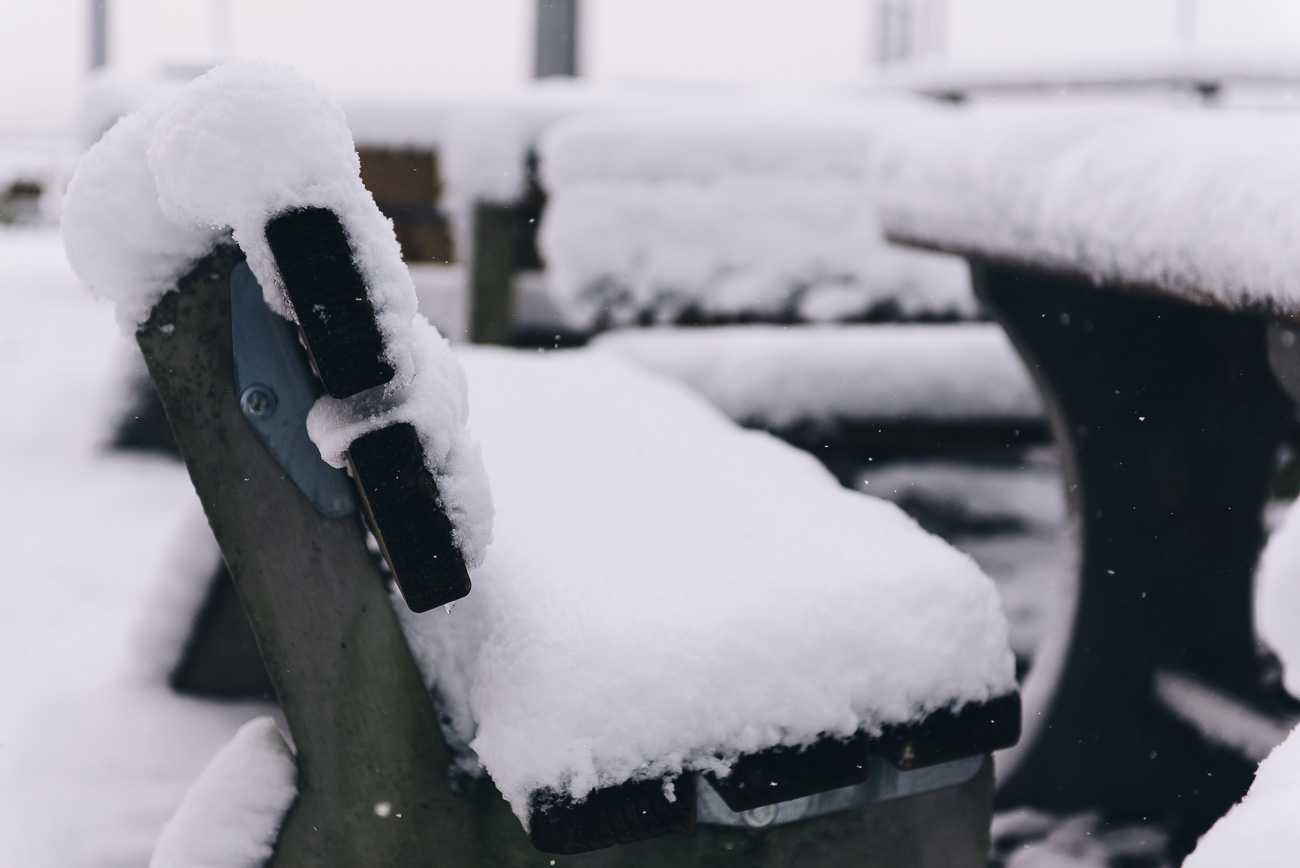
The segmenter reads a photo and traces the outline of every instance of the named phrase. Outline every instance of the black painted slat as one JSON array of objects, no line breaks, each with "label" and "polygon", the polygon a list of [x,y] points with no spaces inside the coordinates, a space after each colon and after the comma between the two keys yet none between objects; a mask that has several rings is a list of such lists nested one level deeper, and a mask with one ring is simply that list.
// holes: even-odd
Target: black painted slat
[{"label": "black painted slat", "polygon": [[561,855],[570,855],[687,831],[694,829],[696,814],[696,790],[692,775],[683,775],[672,782],[673,801],[665,794],[665,782],[659,779],[635,781],[596,790],[580,801],[558,796],[550,789],[533,793],[528,837],[539,851]]},{"label": "black painted slat", "polygon": [[420,613],[464,597],[470,592],[470,580],[463,557],[454,542],[451,522],[443,509],[435,480],[425,464],[423,451],[415,428],[408,423],[399,423],[358,437],[347,452],[369,522],[410,610]]},{"label": "black painted slat", "polygon": [[[879,752],[902,771],[985,754],[1014,745],[1020,735],[1021,705],[1018,692],[981,703],[971,703],[956,711],[941,710],[916,723],[888,728],[875,740],[861,732],[848,739],[826,737],[805,748],[777,747],[738,758],[729,777],[709,776],[709,781],[732,811],[740,812],[859,784],[867,780],[868,752]],[[571,855],[690,830],[695,825],[696,793],[692,775],[683,775],[674,781],[675,802],[667,801],[663,780],[636,781],[599,789],[578,802],[545,789],[533,793],[528,837],[543,852]]]},{"label": "black painted slat", "polygon": [[898,768],[905,771],[1012,747],[1019,741],[1021,727],[1021,700],[1017,692],[982,703],[970,703],[957,710],[940,709],[918,722],[888,727],[872,745],[872,750],[883,755]]},{"label": "black painted slat", "polygon": [[375,312],[341,223],[331,210],[320,208],[304,208],[281,213],[267,223],[266,236],[313,363],[328,394],[341,399],[389,382],[395,372],[385,357],[384,341],[377,325]]},{"label": "black painted slat", "polygon": [[864,732],[847,739],[826,737],[804,748],[782,746],[742,756],[733,765],[730,773],[725,778],[710,774],[710,782],[732,811],[739,812],[862,783],[867,777],[868,740]]}]

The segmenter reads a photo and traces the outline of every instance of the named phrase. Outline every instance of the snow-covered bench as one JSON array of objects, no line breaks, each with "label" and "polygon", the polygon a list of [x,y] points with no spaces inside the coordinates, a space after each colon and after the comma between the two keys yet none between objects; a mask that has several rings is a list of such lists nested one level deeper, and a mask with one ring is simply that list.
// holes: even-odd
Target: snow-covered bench
[{"label": "snow-covered bench", "polygon": [[[570,326],[584,333],[616,326],[661,324],[641,334],[630,328],[598,337],[600,344],[698,389],[743,424],[765,428],[845,469],[895,453],[963,452],[982,457],[1046,440],[1046,428],[1019,363],[1002,335],[936,327],[831,327],[831,323],[889,320],[968,320],[978,314],[961,261],[884,243],[865,172],[871,139],[878,129],[906,119],[914,107],[882,101],[823,98],[802,104],[736,99],[707,108],[653,106],[580,114],[558,120],[543,131],[537,145],[539,184],[546,197],[538,241],[549,293]],[[735,323],[821,324],[806,331]],[[674,330],[663,323],[690,323]]]},{"label": "snow-covered bench", "polygon": [[1299,121],[1287,114],[1074,107],[940,109],[883,138],[874,168],[885,233],[894,240],[967,257],[980,298],[1004,325],[1038,381],[1066,463],[1070,499],[1082,533],[1078,588],[1043,677],[1026,685],[1028,732],[1004,791],[1007,798],[1064,808],[1100,805],[1145,816],[1178,804],[1186,835],[1195,835],[1245,791],[1259,753],[1253,733],[1278,732],[1276,689],[1266,686],[1251,613],[1252,569],[1265,536],[1261,515],[1277,465],[1279,446],[1294,423],[1293,384],[1297,364],[1292,318],[1300,311],[1300,277],[1292,253],[1300,224]]},{"label": "snow-covered bench", "polygon": [[[977,865],[984,861],[991,767],[985,753],[1015,739],[1020,717],[1005,624],[993,586],[970,560],[922,531],[893,506],[842,489],[811,459],[761,434],[743,432],[684,389],[587,350],[546,357],[480,349],[457,357],[418,316],[391,231],[360,184],[343,116],[319,90],[279,67],[258,63],[226,65],[197,81],[173,101],[129,117],[86,156],[69,193],[65,231],[72,263],[136,330],[180,447],[246,609],[294,740],[294,757],[266,724],[245,731],[201,780],[159,847],[160,866],[226,847],[254,865],[275,850],[277,864],[419,864],[436,852],[450,865],[523,864],[535,855],[497,793],[504,794],[538,848],[566,854],[703,826],[697,834],[627,851],[616,864],[733,864],[863,847],[866,864]],[[411,607],[433,611],[397,617],[346,497],[312,449],[334,464],[349,464],[381,550]],[[400,556],[420,543],[384,518],[427,508],[424,532],[441,541],[421,554],[445,564],[431,579]],[[476,590],[452,612],[430,606],[468,590],[443,581],[464,569],[475,569]],[[416,438],[365,458],[367,437],[408,428]],[[456,791],[445,776],[450,759],[491,774]],[[302,339],[326,394],[313,402],[294,390],[315,383],[297,341]],[[295,332],[269,311],[293,313]]]},{"label": "snow-covered bench", "polygon": [[615,329],[598,335],[590,345],[692,387],[740,425],[771,432],[809,452],[846,479],[859,471],[866,461],[896,455],[939,454],[981,459],[1048,439],[1041,406],[1030,377],[1002,330],[990,323],[934,324],[877,324],[813,324],[798,328],[771,325]]}]

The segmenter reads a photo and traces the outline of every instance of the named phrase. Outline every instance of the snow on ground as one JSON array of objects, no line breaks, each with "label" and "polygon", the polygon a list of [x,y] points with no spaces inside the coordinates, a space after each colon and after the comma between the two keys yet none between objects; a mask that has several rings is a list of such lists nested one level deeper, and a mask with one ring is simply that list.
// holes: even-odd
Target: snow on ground
[{"label": "snow on ground", "polygon": [[1121,106],[1027,104],[981,106],[920,112],[882,132],[873,160],[878,203],[887,236],[948,250],[1080,271],[1101,280],[1142,285],[1236,308],[1266,306],[1290,312],[1300,311],[1300,275],[1294,267],[1300,235],[1300,176],[1294,156],[1300,145],[1300,118],[1289,112],[1213,111]]},{"label": "snow on ground", "polygon": [[260,717],[242,726],[232,741],[220,750],[185,796],[179,809],[161,833],[149,868],[261,868],[272,854],[282,821],[297,796],[298,768],[292,752],[271,717]]},{"label": "snow on ground", "polygon": [[1271,537],[1262,555],[1256,578],[1257,585],[1255,615],[1261,637],[1277,654],[1283,665],[1285,687],[1292,695],[1300,696],[1300,508],[1292,505]]},{"label": "snow on ground", "polygon": [[0,405],[7,407],[0,431],[0,453],[7,456],[0,514],[5,543],[0,549],[0,696],[0,864],[38,868],[137,868],[147,863],[154,839],[199,771],[242,722],[266,710],[265,706],[227,705],[178,698],[146,675],[133,655],[135,626],[156,585],[170,542],[198,503],[183,467],[171,460],[106,451],[104,444],[127,395],[121,375],[132,344],[118,330],[111,306],[93,301],[68,268],[57,233],[47,230],[0,231]]},{"label": "snow on ground", "polygon": [[1296,821],[1300,808],[1300,730],[1296,730],[1261,763],[1251,788],[1244,799],[1203,836],[1196,849],[1184,863],[1185,868],[1284,868],[1295,864],[1300,844],[1300,827]]},{"label": "snow on ground", "polygon": [[1087,812],[1070,815],[1058,815],[1021,807],[995,816],[991,830],[993,841],[990,857],[990,868],[1171,868],[1164,854],[1169,835],[1154,824],[1108,824],[1097,813]]}]

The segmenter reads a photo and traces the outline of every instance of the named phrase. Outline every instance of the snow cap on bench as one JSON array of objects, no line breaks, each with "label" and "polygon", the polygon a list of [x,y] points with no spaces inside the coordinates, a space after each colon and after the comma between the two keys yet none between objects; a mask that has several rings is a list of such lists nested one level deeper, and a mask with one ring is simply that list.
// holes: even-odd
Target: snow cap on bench
[{"label": "snow cap on bench", "polygon": [[882,131],[874,157],[874,176],[881,217],[887,237],[972,257],[1086,274],[1100,281],[1142,287],[1231,308],[1300,312],[1300,270],[1295,267],[1300,246],[1300,119],[1288,113],[1086,105],[992,105],[918,111],[907,121]]},{"label": "snow cap on bench", "polygon": [[1015,691],[1014,662],[997,591],[970,558],[925,532],[893,504],[844,489],[815,459],[761,432],[744,431],[683,386],[643,372],[605,352],[586,350],[538,354],[467,348],[459,350],[474,396],[472,423],[480,436],[497,503],[497,538],[470,594],[449,613],[402,614],[413,651],[443,709],[451,741],[473,749],[466,766],[481,762],[522,819],[529,815],[530,795],[541,790],[579,800],[596,789],[706,769],[725,773],[736,756],[780,745],[806,747],[824,735],[847,737]]},{"label": "snow cap on bench", "polygon": [[129,327],[144,324],[157,301],[227,232],[233,232],[263,290],[269,308],[290,319],[292,315],[266,236],[266,223],[276,215],[304,208],[326,208],[339,217],[366,288],[394,375],[386,385],[343,400],[323,396],[310,414],[308,429],[326,461],[340,467],[350,442],[368,432],[400,420],[414,424],[453,528],[455,542],[470,566],[480,563],[492,536],[492,501],[478,448],[467,429],[468,396],[463,373],[448,344],[417,311],[414,289],[391,226],[360,181],[359,162],[341,109],[325,91],[286,67],[262,61],[236,61],[219,66],[170,97],[125,117],[86,154],[69,185],[62,230],[70,262],[83,280],[116,303],[120,320]]}]

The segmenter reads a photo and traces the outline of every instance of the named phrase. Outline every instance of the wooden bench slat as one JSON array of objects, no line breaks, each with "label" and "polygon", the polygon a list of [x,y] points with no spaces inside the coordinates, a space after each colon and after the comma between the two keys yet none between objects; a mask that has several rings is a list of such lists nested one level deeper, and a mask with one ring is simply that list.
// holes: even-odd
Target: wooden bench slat
[{"label": "wooden bench slat", "polygon": [[441,506],[437,483],[426,466],[418,434],[410,423],[400,423],[357,437],[347,452],[369,522],[409,609],[420,613],[462,598],[470,592],[471,584],[465,562],[454,540],[452,523]]},{"label": "wooden bench slat", "polygon": [[341,222],[332,211],[322,208],[301,208],[278,215],[267,222],[266,235],[313,363],[327,392],[335,398],[345,398],[389,382],[394,375],[376,319],[376,315]]}]

